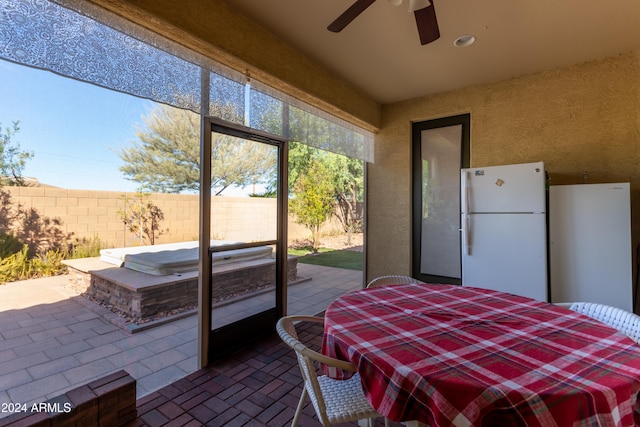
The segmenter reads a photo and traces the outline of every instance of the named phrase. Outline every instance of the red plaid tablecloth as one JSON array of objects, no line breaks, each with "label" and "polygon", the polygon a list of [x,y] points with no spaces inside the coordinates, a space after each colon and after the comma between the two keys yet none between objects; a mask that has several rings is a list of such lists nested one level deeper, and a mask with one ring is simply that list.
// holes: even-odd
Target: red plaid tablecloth
[{"label": "red plaid tablecloth", "polygon": [[[366,396],[377,411],[393,421],[417,420],[433,426],[634,426],[634,411],[640,387],[640,346],[615,330],[590,318],[563,308],[517,296],[483,289],[450,285],[429,285],[413,284],[364,289],[341,296],[329,306],[325,315],[323,354],[353,362],[361,375]],[[339,373],[327,372],[330,376],[339,377]]]}]

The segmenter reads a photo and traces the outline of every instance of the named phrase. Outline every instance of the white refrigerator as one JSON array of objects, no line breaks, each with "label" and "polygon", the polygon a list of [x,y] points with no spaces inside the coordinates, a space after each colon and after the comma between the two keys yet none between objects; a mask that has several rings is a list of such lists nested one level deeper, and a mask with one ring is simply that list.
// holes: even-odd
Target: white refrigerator
[{"label": "white refrigerator", "polygon": [[461,209],[462,285],[503,291],[548,302],[546,187],[546,174],[543,162],[531,163],[465,169],[461,170]]},{"label": "white refrigerator", "polygon": [[552,302],[593,302],[617,307],[629,311],[633,311],[632,258],[630,183],[562,185],[551,186],[549,192],[550,279]]}]

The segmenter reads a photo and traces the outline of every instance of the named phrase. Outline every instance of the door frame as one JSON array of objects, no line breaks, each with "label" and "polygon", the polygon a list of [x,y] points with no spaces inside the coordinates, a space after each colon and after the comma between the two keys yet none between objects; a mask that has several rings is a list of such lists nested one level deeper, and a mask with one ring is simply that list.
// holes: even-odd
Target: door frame
[{"label": "door frame", "polygon": [[[422,274],[420,270],[421,261],[422,231],[422,131],[453,126],[462,125],[460,164],[460,169],[470,167],[470,113],[469,113],[412,123],[412,277],[427,282],[461,284],[461,279],[457,279],[440,276]],[[459,194],[454,196],[460,198]]]},{"label": "door frame", "polygon": [[[200,171],[199,248],[198,307],[198,334],[199,338],[198,357],[200,369],[206,366],[213,360],[223,356],[242,346],[273,332],[277,320],[286,314],[287,246],[288,174],[288,141],[282,137],[253,129],[212,117],[203,117],[201,124]],[[276,245],[275,262],[276,278],[275,307],[212,331],[212,269],[211,254],[220,251],[220,247],[210,247],[211,225],[211,172],[212,132],[224,134],[274,146],[278,148],[277,217],[276,240],[226,246],[222,249],[234,249],[264,245]]]}]

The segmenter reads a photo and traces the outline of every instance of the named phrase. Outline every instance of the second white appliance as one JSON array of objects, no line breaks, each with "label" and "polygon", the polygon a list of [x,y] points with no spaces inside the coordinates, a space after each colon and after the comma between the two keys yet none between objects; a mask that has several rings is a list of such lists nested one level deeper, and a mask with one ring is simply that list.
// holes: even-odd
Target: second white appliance
[{"label": "second white appliance", "polygon": [[547,257],[546,175],[543,162],[465,169],[461,171],[462,285],[507,292],[548,302]]},{"label": "second white appliance", "polygon": [[630,191],[630,183],[563,185],[551,186],[549,192],[549,213],[551,298],[552,302],[590,302],[614,306],[627,311],[633,311],[631,216]]}]

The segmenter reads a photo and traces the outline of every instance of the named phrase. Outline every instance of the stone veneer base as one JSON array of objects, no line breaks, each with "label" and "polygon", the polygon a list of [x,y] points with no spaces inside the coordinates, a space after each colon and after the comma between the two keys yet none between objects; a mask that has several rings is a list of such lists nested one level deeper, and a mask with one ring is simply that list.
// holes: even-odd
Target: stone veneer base
[{"label": "stone veneer base", "polygon": [[[141,323],[146,322],[158,315],[187,310],[198,305],[198,272],[193,272],[163,276],[155,276],[123,268],[119,268],[103,262],[96,258],[64,261],[69,269],[72,283],[86,290],[87,296],[119,311]],[[275,280],[275,260],[254,260],[213,267],[214,288],[212,292],[213,303],[273,286]],[[288,281],[295,281],[297,277],[297,257],[290,257],[288,264]]]}]

